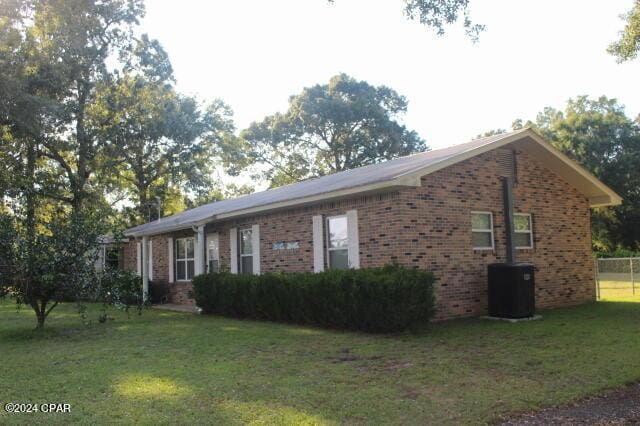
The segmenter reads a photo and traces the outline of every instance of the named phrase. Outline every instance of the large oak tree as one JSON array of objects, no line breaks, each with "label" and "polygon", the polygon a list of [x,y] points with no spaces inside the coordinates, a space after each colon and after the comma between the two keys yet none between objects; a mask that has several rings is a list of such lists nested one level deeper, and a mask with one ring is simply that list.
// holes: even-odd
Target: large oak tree
[{"label": "large oak tree", "polygon": [[101,181],[126,190],[132,196],[137,208],[136,221],[148,221],[156,218],[156,212],[167,212],[168,200],[174,192],[191,192],[195,195],[208,192],[212,185],[215,149],[224,137],[234,130],[230,108],[219,99],[203,106],[195,98],[179,95],[167,80],[155,81],[146,76],[126,74],[112,84],[107,85],[99,90],[97,101],[90,111],[91,121],[102,124],[98,137],[111,148],[106,159],[110,164],[108,171],[101,176]]},{"label": "large oak tree", "polygon": [[271,182],[271,186],[278,186],[308,178],[346,170],[425,150],[425,142],[413,131],[407,129],[400,121],[407,110],[407,99],[386,86],[374,86],[364,81],[359,81],[344,74],[332,77],[328,83],[305,88],[300,94],[290,97],[288,111],[269,116],[245,129],[239,137],[226,141],[224,157],[232,172],[256,164],[262,176]]}]

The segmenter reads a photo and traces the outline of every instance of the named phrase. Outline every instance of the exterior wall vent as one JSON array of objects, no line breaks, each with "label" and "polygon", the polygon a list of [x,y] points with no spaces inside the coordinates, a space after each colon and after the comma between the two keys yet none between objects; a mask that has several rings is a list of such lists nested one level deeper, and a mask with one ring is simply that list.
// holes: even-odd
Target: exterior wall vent
[{"label": "exterior wall vent", "polygon": [[515,152],[510,149],[497,149],[497,175],[503,177],[512,178],[515,182],[516,178],[516,169]]}]

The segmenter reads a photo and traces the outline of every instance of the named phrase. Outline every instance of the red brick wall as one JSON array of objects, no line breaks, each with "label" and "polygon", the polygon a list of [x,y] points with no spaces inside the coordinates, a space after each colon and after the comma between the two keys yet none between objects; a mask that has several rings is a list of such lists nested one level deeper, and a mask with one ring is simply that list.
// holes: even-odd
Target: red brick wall
[{"label": "red brick wall", "polygon": [[135,239],[130,239],[129,242],[125,243],[123,247],[123,253],[124,257],[123,268],[126,270],[136,272],[137,270],[137,248]]},{"label": "red brick wall", "polygon": [[[378,195],[372,195],[207,225],[206,232],[219,232],[221,264],[229,266],[229,229],[260,225],[261,271],[313,271],[312,216],[318,214],[327,216],[341,214],[351,209],[358,209],[361,267],[380,266],[392,262],[433,271],[438,279],[436,286],[438,319],[482,314],[486,312],[486,264],[504,260],[505,253],[501,182],[496,172],[497,154],[493,151],[444,169],[422,178],[422,186]],[[590,238],[590,214],[587,200],[575,189],[523,152],[517,152],[517,183],[514,188],[515,212],[531,213],[533,218],[534,248],[530,250],[518,250],[518,260],[533,262],[536,266],[536,304],[542,308],[577,304],[594,298],[594,271]],[[492,211],[494,222],[495,250],[473,251],[471,240],[471,211]],[[154,280],[168,279],[167,235],[153,237]],[[187,303],[190,284],[177,283],[172,286],[174,302]],[[299,242],[299,249],[274,251],[272,245],[278,241]],[[179,235],[193,235],[189,229]]]},{"label": "red brick wall", "polygon": [[[505,260],[505,236],[500,177],[495,175],[497,156],[493,151],[424,177],[422,187],[402,192],[404,204],[417,213],[401,237],[397,247],[402,256],[397,260],[404,265],[414,264],[435,272],[439,280],[437,286],[437,298],[438,318],[486,314],[486,264]],[[571,186],[523,152],[517,152],[517,183],[514,188],[514,212],[532,214],[534,238],[534,249],[517,251],[517,260],[534,262],[536,268],[536,305],[541,308],[571,305],[594,299],[595,295],[593,258],[591,253],[590,214],[587,199]],[[471,247],[471,211],[492,211],[494,220],[495,249],[474,251]]]}]

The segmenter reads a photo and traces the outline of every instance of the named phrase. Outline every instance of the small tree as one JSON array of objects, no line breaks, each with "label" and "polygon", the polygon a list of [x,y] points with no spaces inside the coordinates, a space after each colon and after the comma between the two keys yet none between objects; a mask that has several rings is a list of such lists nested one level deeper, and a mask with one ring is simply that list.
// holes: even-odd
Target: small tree
[{"label": "small tree", "polygon": [[0,295],[12,294],[19,304],[29,305],[34,310],[37,320],[37,329],[42,329],[47,317],[60,302],[84,300],[90,296],[99,281],[96,275],[95,263],[97,256],[97,247],[100,228],[92,217],[56,215],[50,222],[38,224],[38,232],[32,238],[16,216],[2,215],[0,221]]}]

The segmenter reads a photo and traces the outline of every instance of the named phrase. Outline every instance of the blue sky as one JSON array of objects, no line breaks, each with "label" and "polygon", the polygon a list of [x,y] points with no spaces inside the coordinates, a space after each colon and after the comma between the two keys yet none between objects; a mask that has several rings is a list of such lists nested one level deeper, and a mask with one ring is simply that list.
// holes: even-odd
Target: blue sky
[{"label": "blue sky", "polygon": [[408,98],[410,107],[404,123],[419,133],[433,149],[463,142],[486,130],[502,127],[508,129],[515,118],[532,118],[545,106],[562,107],[567,99],[582,94],[615,97],[625,104],[630,117],[640,115],[640,95],[638,90],[640,60],[620,65],[606,51],[607,45],[615,39],[624,24],[618,16],[631,8],[633,0],[586,1],[570,0],[471,0],[473,20],[488,27],[475,45],[466,37],[460,25],[451,27],[443,38],[403,17],[401,0],[336,0],[333,5],[324,0],[179,0],[147,0],[147,11],[142,30],[159,39],[170,55],[180,90],[206,100],[220,97],[233,107],[237,126],[241,129],[269,114],[286,109],[288,97],[313,84],[327,82],[332,75],[343,72],[372,83],[389,85]]}]

